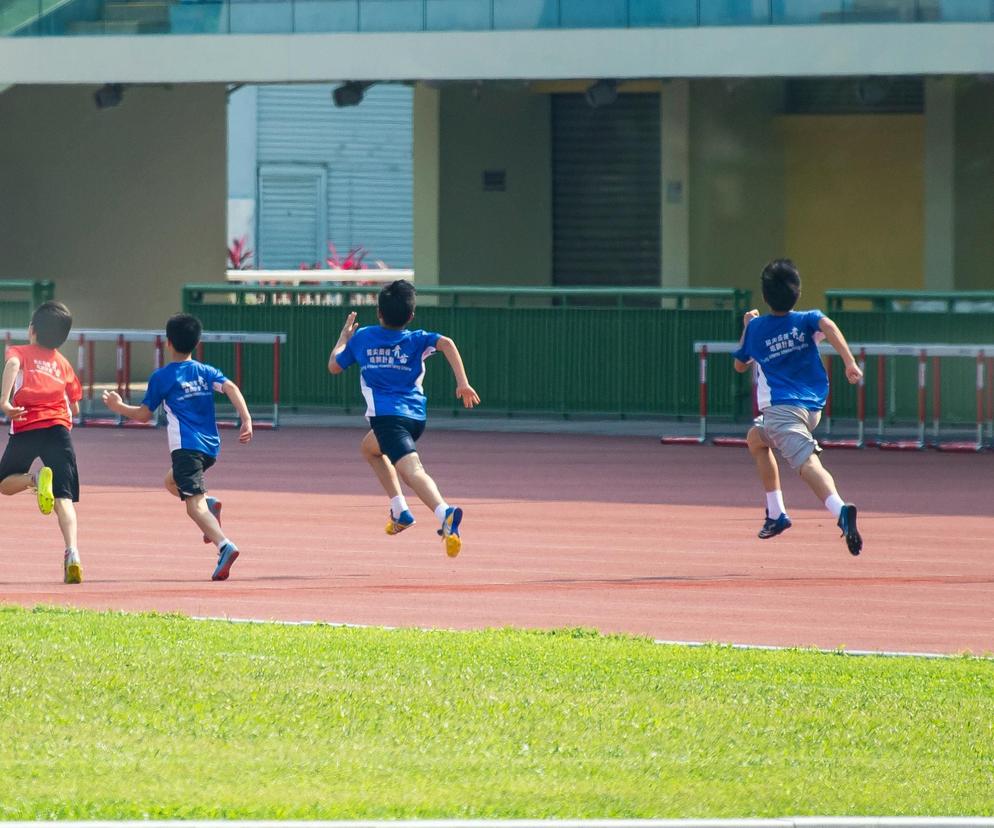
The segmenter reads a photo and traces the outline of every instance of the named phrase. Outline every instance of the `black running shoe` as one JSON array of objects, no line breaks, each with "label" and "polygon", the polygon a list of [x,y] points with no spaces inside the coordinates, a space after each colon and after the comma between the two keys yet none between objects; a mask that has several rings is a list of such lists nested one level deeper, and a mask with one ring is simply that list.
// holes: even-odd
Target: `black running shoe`
[{"label": "black running shoe", "polygon": [[857,528],[857,508],[852,504],[844,504],[837,524],[845,538],[849,552],[854,556],[858,556],[862,550],[863,542],[860,534]]},{"label": "black running shoe", "polygon": [[761,529],[758,534],[759,539],[767,539],[777,536],[791,527],[792,523],[786,513],[782,513],[777,519],[773,519],[767,516]]}]

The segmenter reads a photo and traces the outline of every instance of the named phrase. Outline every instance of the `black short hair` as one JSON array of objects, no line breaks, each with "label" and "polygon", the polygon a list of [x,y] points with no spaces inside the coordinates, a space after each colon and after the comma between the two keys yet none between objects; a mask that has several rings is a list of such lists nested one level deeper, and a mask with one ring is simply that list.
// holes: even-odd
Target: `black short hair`
[{"label": "black short hair", "polygon": [[416,304],[416,293],[414,285],[402,279],[393,282],[383,287],[378,298],[378,308],[384,323],[390,327],[397,328],[403,328],[413,317]]},{"label": "black short hair", "polygon": [[191,354],[200,341],[202,330],[202,325],[199,319],[189,314],[179,313],[169,318],[166,325],[166,335],[169,342],[178,353],[185,354]]},{"label": "black short hair", "polygon": [[38,343],[46,348],[55,349],[61,346],[67,339],[72,326],[72,314],[66,305],[57,301],[47,301],[37,308],[32,317],[31,324],[34,330]]},{"label": "black short hair", "polygon": [[799,298],[801,290],[801,279],[797,268],[793,261],[787,258],[781,258],[769,262],[763,269],[761,279],[763,297],[768,306],[775,312],[786,312],[792,310]]}]

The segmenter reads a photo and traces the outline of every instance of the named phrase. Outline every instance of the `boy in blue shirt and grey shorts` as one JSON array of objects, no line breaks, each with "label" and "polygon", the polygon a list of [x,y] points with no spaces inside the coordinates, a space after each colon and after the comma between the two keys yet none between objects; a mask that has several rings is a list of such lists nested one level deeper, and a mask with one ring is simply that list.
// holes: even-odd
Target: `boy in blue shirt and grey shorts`
[{"label": "boy in blue shirt and grey shorts", "polygon": [[857,528],[857,508],[839,497],[833,478],[820,461],[821,448],[812,433],[818,424],[828,395],[828,378],[818,350],[818,342],[826,339],[842,357],[848,381],[854,385],[862,379],[862,373],[840,329],[819,310],[797,312],[793,310],[800,296],[801,282],[797,268],[790,259],[778,259],[767,264],[762,273],[762,293],[771,313],[762,317],[755,308],[744,315],[744,329],[738,350],[734,352],[734,367],[741,374],[755,364],[758,404],[762,414],[748,433],[747,442],[766,492],[767,514],[758,538],[765,539],[779,535],[792,525],[784,506],[778,468],[772,449],[776,449],[835,517],[852,555],[860,555],[862,539]]},{"label": "boy in blue shirt and grey shorts", "polygon": [[201,339],[202,327],[198,319],[187,314],[176,314],[169,319],[166,326],[167,349],[172,361],[151,375],[143,402],[139,407],[125,404],[116,392],[103,392],[103,402],[115,413],[139,422],[149,422],[161,403],[165,409],[172,466],[165,480],[166,489],[185,503],[187,514],[202,532],[204,543],[214,543],[218,549],[218,560],[212,576],[213,581],[226,580],[239,553],[237,546],[226,537],[220,525],[221,501],[208,496],[203,476],[215,463],[220,451],[220,438],[216,422],[214,393],[223,393],[228,397],[240,418],[240,443],[247,444],[253,436],[252,420],[241,390],[218,369],[193,359],[192,354]]},{"label": "boy in blue shirt and grey shorts", "polygon": [[360,386],[367,405],[366,415],[371,428],[362,441],[361,450],[390,499],[390,517],[386,527],[387,534],[394,535],[414,525],[415,520],[401,491],[400,479],[410,486],[439,521],[446,552],[451,557],[458,555],[461,548],[460,528],[462,509],[447,504],[432,479],[423,468],[415,445],[426,426],[426,399],[422,385],[425,369],[424,360],[437,350],[448,360],[456,380],[456,395],[468,409],[480,403],[480,398],[470,385],[458,349],[452,340],[437,333],[406,329],[414,317],[416,298],[414,285],[404,280],[398,280],[382,288],[378,298],[378,325],[358,328],[355,312],[350,313],[329,358],[328,367],[331,374],[338,375],[354,364],[360,366]]}]

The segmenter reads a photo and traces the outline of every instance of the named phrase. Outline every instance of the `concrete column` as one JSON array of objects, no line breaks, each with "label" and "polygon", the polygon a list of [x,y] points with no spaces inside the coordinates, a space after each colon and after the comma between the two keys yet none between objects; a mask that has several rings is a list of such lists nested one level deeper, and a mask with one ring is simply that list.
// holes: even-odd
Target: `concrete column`
[{"label": "concrete column", "polygon": [[955,139],[954,131],[955,115],[955,80],[951,78],[927,78],[925,84],[924,230],[924,287],[930,290],[953,290],[955,285],[955,230],[954,189]]},{"label": "concrete column", "polygon": [[689,113],[690,85],[688,80],[674,80],[666,83],[661,94],[661,173],[662,177],[661,234],[661,284],[665,287],[684,287],[689,285],[690,264],[689,260],[690,240],[689,209],[690,121]]},{"label": "concrete column", "polygon": [[440,91],[419,83],[415,88],[413,102],[413,224],[414,228],[413,249],[415,280],[417,285],[438,285],[440,268],[439,242],[440,190]]},{"label": "concrete column", "polygon": [[[227,239],[229,243],[236,238],[248,236],[248,248],[256,252],[257,184],[258,129],[257,120],[257,108],[258,86],[247,85],[227,95],[228,153],[227,163],[228,179],[228,200]],[[252,265],[259,266],[253,255]]]}]

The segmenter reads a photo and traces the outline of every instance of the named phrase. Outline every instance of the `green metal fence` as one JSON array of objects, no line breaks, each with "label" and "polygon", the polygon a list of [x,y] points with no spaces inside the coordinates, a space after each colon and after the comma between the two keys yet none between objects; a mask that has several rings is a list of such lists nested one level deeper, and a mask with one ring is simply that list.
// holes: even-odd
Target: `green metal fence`
[{"label": "green metal fence", "polygon": [[971,313],[976,312],[994,312],[994,291],[909,291],[887,290],[827,290],[826,295],[827,310],[831,315],[846,310],[871,310],[881,312]]},{"label": "green metal fence", "polygon": [[[850,342],[982,344],[994,342],[994,313],[858,311],[844,311],[832,310],[831,315]],[[942,359],[941,368],[942,420],[953,423],[972,423],[975,419],[976,365],[971,359]],[[895,421],[913,421],[917,414],[917,362],[912,356],[887,360],[885,395],[888,419]],[[845,380],[839,360],[835,360],[831,380],[833,391],[834,412],[836,416],[856,416],[856,391]],[[877,393],[877,364],[872,359],[867,372],[867,398],[870,402],[871,420],[875,417]],[[928,368],[929,389],[932,385],[932,364]],[[930,413],[932,395],[928,395]]]},{"label": "green metal fence", "polygon": [[[695,415],[697,410],[697,368],[692,351],[694,340],[737,338],[743,313],[749,306],[750,292],[725,289],[577,289],[424,287],[418,289],[419,303],[414,326],[443,333],[457,341],[471,378],[488,411],[506,413]],[[288,406],[318,405],[354,411],[365,410],[355,377],[330,377],[325,364],[348,311],[357,310],[360,324],[376,324],[375,287],[268,287],[203,284],[184,288],[184,309],[200,317],[207,330],[277,331],[289,334],[282,365],[283,401]],[[452,375],[441,356],[430,360],[425,384],[431,407],[456,410]],[[746,409],[747,392],[729,365],[717,366],[713,379],[715,410]],[[271,364],[264,355],[246,354],[244,382],[249,398],[265,399],[270,387]],[[205,358],[230,371],[231,354],[208,346]]]},{"label": "green metal fence", "polygon": [[39,305],[54,298],[54,284],[50,281],[18,281],[0,281],[0,327],[26,328],[35,308]]}]

